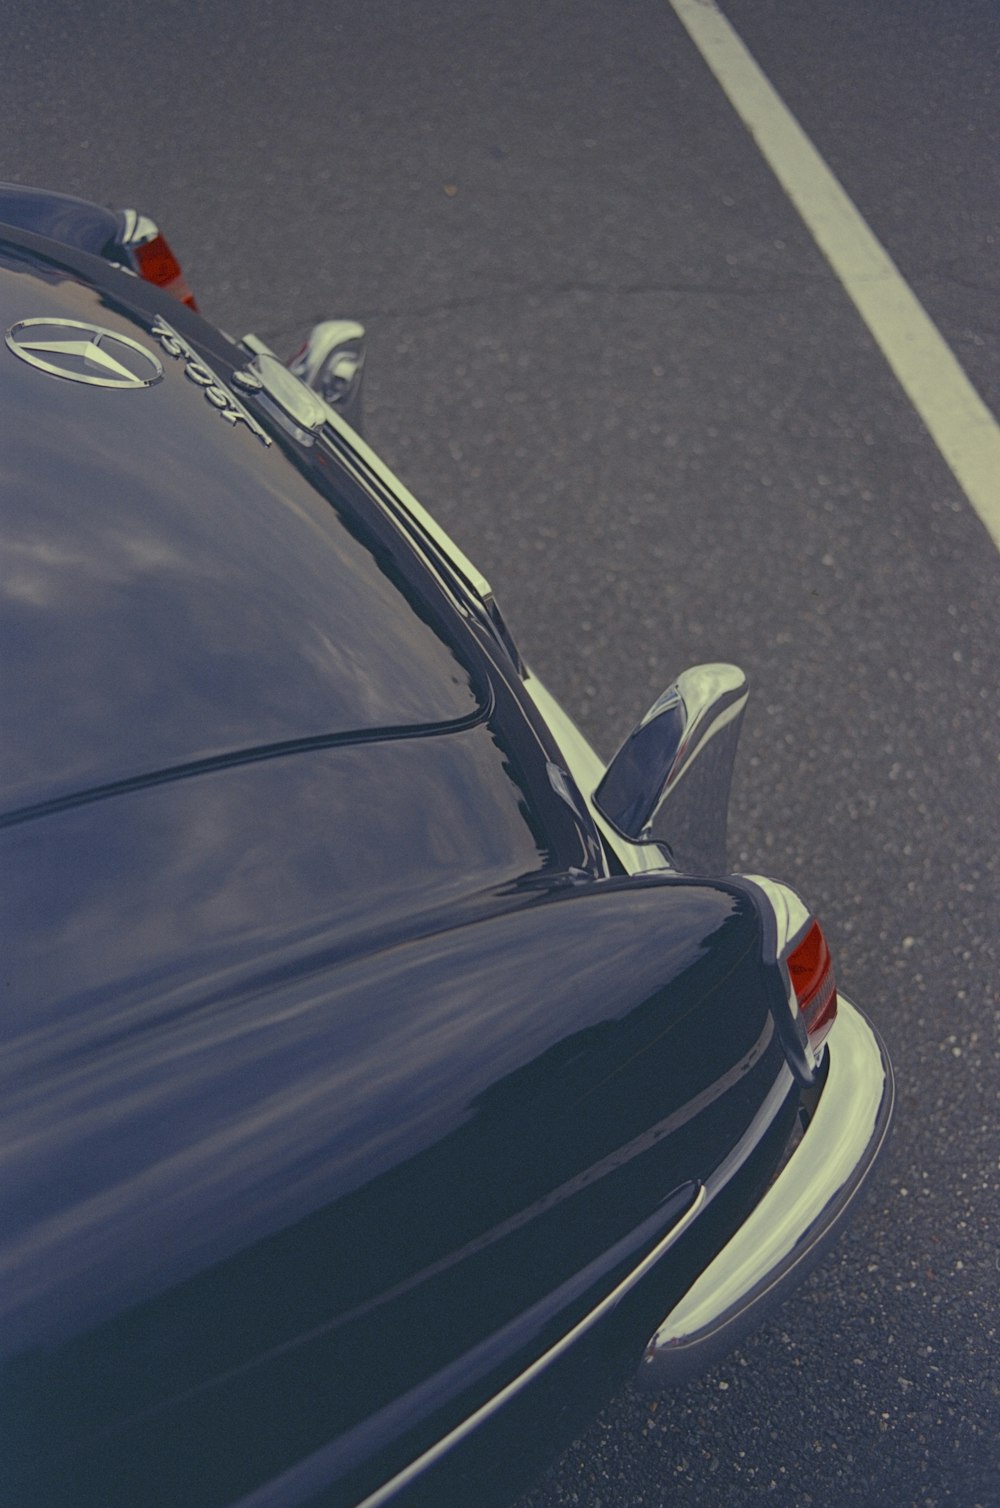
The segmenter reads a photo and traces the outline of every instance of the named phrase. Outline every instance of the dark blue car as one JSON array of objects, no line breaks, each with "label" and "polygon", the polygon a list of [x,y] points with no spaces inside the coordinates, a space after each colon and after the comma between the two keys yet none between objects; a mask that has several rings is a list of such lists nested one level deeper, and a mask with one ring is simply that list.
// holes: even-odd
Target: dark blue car
[{"label": "dark blue car", "polygon": [[847,1213],[886,1139],[892,1079],[878,1036],[837,987],[821,927],[794,891],[765,877],[729,874],[725,854],[727,791],[747,687],[732,665],[697,666],[664,692],[606,768],[519,656],[486,582],[359,437],[363,332],[345,321],[321,325],[288,367],[253,336],[236,343],[200,318],[169,245],[146,218],[13,187],[0,190],[0,374],[2,531],[3,1208],[0,1224],[3,1502],[91,1508],[481,1505],[507,1501],[627,1375],[664,1389],[715,1359],[799,1278]]}]

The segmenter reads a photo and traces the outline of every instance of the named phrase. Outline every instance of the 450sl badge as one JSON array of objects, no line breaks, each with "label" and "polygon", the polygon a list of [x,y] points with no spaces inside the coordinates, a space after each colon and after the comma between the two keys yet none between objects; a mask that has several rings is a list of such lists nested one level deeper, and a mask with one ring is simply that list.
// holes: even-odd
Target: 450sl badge
[{"label": "450sl badge", "polygon": [[231,425],[245,424],[266,447],[271,445],[271,438],[233,394],[226,389],[220,380],[200,358],[177,331],[158,314],[153,321],[152,333],[168,356],[184,360],[186,377],[202,389],[206,398]]}]

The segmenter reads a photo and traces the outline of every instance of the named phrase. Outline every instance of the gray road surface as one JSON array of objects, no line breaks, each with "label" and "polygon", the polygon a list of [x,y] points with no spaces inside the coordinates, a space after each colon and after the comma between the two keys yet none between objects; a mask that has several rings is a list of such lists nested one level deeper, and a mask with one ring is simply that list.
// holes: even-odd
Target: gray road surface
[{"label": "gray road surface", "polygon": [[[167,227],[208,315],[236,334],[253,328],[287,351],[317,316],[360,316],[371,329],[370,436],[492,579],[525,652],[606,755],[678,669],[705,659],[737,659],[754,685],[731,816],[733,863],[793,880],[817,906],[836,948],[841,979],[887,1037],[899,1074],[895,1149],[882,1186],[837,1251],[770,1327],[703,1380],[655,1406],[631,1392],[618,1399],[530,1498],[530,1508],[775,1504],[830,1508],[1000,1504],[998,1369],[997,648],[998,555],[816,248],[663,0],[423,0],[296,0],[7,3],[0,174],[150,211]],[[995,413],[1000,412],[1000,63],[1000,14],[993,0],[947,4],[727,0],[725,9],[925,302]]]}]

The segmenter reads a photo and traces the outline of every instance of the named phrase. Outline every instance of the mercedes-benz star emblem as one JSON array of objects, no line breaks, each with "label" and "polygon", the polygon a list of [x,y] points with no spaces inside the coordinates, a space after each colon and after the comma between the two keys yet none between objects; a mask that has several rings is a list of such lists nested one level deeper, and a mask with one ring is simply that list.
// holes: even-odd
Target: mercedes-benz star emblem
[{"label": "mercedes-benz star emblem", "polygon": [[6,344],[16,356],[33,366],[60,378],[106,388],[129,389],[150,387],[163,377],[164,370],[157,357],[137,341],[108,329],[72,320],[56,318],[29,318],[15,324],[6,332]]}]

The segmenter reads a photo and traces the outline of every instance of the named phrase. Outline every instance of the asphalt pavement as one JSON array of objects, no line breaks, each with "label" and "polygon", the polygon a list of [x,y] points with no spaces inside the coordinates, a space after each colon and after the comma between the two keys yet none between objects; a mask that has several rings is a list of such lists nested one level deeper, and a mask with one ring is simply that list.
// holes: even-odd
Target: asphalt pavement
[{"label": "asphalt pavement", "polygon": [[[824,1508],[994,1508],[1000,1501],[997,1292],[1000,1281],[997,629],[1000,556],[827,264],[665,0],[426,0],[418,7],[381,0],[252,0],[223,4],[7,0],[0,175],[151,212],[167,230],[207,315],[237,335],[254,329],[286,353],[317,317],[360,317],[369,328],[369,438],[490,578],[526,656],[606,756],[678,670],[707,659],[740,662],[753,684],[730,820],[732,864],[796,883],[823,918],[845,987],[887,1038],[899,1081],[896,1135],[883,1180],[837,1249],[770,1326],[698,1383],[656,1401],[627,1390],[555,1467],[522,1508],[720,1508],[757,1502]],[[993,413],[1000,416],[1000,11],[993,0],[817,7],[802,0],[725,0],[724,10],[924,304]]]}]

